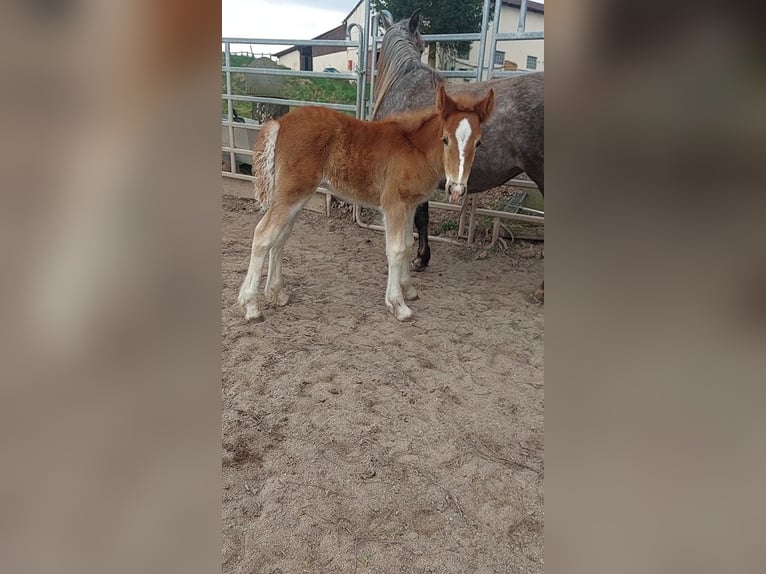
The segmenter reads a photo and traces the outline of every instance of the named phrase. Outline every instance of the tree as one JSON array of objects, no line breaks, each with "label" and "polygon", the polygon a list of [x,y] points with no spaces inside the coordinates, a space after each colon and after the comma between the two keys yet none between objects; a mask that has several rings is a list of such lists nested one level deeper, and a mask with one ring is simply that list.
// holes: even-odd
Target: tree
[{"label": "tree", "polygon": [[[480,30],[482,17],[483,0],[373,0],[373,5],[376,10],[386,9],[390,11],[396,21],[408,17],[417,9],[421,8],[420,25],[420,30],[422,34],[463,33],[474,33]],[[455,57],[467,57],[470,50],[470,42],[440,43],[439,47],[443,54],[442,62]],[[430,67],[436,67],[436,43],[429,43],[429,63]]]}]

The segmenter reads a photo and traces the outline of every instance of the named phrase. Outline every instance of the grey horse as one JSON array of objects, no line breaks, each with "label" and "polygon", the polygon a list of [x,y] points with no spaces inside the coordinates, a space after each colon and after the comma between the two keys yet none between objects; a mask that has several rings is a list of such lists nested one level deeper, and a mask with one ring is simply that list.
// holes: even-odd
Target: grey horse
[{"label": "grey horse", "polygon": [[[382,24],[386,31],[381,48],[374,97],[373,119],[380,119],[397,112],[431,106],[438,86],[444,83],[449,93],[469,92],[477,96],[486,93],[491,86],[495,91],[495,111],[483,129],[482,145],[477,150],[468,185],[468,193],[480,192],[502,184],[524,171],[544,194],[544,77],[542,72],[477,83],[463,84],[445,83],[445,78],[437,71],[422,63],[421,58],[425,45],[419,30],[420,14],[419,8],[408,18],[393,24],[383,12]],[[419,236],[418,253],[412,264],[414,270],[424,270],[430,260],[430,248],[428,242],[428,203],[423,203],[416,210],[415,223]]]}]

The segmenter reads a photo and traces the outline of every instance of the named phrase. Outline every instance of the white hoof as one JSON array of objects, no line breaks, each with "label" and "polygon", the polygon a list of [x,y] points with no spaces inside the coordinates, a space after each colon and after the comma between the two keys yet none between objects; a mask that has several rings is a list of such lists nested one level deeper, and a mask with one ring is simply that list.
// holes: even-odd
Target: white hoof
[{"label": "white hoof", "polygon": [[263,321],[263,315],[260,309],[259,309],[253,304],[246,305],[245,319],[246,321],[257,322]]},{"label": "white hoof", "polygon": [[413,300],[417,300],[419,296],[417,289],[412,285],[407,286],[403,286],[403,293],[405,300],[411,301]]},{"label": "white hoof", "polygon": [[240,307],[245,307],[253,301],[254,297],[254,293],[248,293],[243,286],[240,288],[237,299],[237,302]]},{"label": "white hoof", "polygon": [[387,302],[387,306],[389,310],[395,317],[399,321],[410,321],[413,317],[413,312],[403,301],[392,304]]},{"label": "white hoof", "polygon": [[395,316],[398,321],[405,322],[413,320],[413,312],[408,306],[402,306],[397,308]]},{"label": "white hoof", "polygon": [[289,292],[283,289],[278,291],[272,290],[266,290],[266,298],[267,302],[275,304],[278,306],[284,306],[288,304],[290,297]]}]

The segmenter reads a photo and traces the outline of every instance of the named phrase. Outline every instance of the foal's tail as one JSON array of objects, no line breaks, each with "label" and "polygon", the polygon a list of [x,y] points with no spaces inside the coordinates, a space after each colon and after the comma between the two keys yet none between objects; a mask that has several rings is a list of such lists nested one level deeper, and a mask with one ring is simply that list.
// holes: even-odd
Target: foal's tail
[{"label": "foal's tail", "polygon": [[271,205],[274,198],[276,162],[276,143],[280,125],[277,120],[272,120],[263,125],[253,149],[252,175],[254,176],[255,198],[261,205],[261,211],[267,210]]}]

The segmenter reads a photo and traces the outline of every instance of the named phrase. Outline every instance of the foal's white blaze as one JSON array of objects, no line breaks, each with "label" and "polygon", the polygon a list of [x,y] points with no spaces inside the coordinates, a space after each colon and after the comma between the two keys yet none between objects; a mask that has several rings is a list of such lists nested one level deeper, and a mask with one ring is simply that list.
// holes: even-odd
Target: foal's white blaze
[{"label": "foal's white blaze", "polygon": [[459,184],[463,183],[463,176],[465,160],[465,149],[472,133],[470,124],[467,118],[463,118],[459,123],[455,133],[459,154],[459,170],[457,183]]}]

